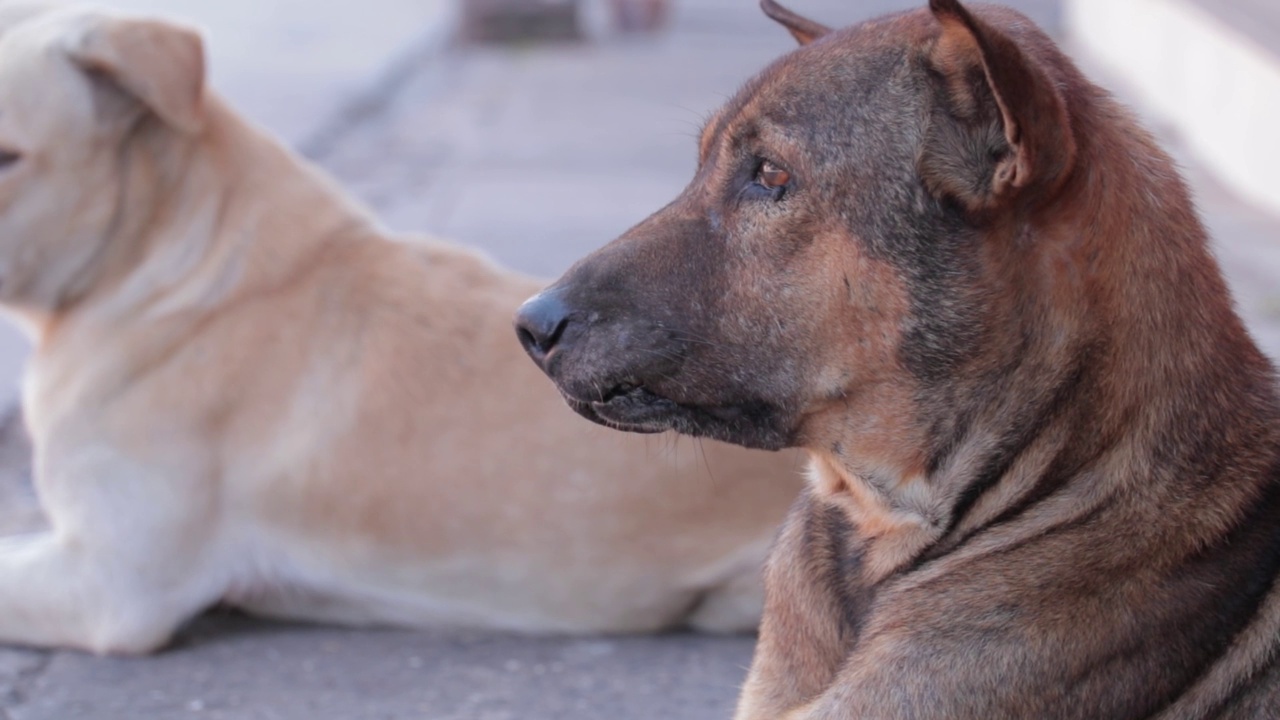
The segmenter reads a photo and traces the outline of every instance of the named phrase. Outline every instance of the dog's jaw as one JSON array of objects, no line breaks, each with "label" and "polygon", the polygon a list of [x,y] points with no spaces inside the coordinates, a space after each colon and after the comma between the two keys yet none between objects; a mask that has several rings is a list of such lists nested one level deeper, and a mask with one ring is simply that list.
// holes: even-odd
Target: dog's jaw
[{"label": "dog's jaw", "polygon": [[786,431],[779,410],[763,402],[749,402],[711,407],[686,404],[659,394],[643,386],[634,386],[608,392],[600,400],[585,400],[561,391],[567,404],[582,417],[607,427],[628,432],[651,434],[672,431],[680,434],[726,442],[754,449],[777,451],[793,445],[793,433]]}]

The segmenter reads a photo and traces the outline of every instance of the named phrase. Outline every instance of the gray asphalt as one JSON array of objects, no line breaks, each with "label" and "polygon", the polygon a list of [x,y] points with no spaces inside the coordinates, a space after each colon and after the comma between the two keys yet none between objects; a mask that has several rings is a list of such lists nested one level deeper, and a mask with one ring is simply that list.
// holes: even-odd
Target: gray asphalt
[{"label": "gray asphalt", "polygon": [[154,658],[101,660],[70,653],[0,655],[0,676],[18,674],[10,683],[8,716],[16,720],[70,720],[74,718],[209,718],[245,720],[298,720],[318,718],[477,720],[643,718],[686,720],[730,717],[737,686],[751,655],[751,638],[706,639],[687,635],[637,638],[534,639],[479,633],[411,633],[381,630],[343,630],[261,622],[230,614],[217,614],[202,619],[182,635],[175,647]]},{"label": "gray asphalt", "polygon": [[[480,246],[508,265],[542,276],[556,275],[577,257],[609,240],[675,196],[692,173],[696,129],[704,117],[755,71],[791,46],[788,35],[758,15],[754,0],[677,0],[674,28],[654,39],[605,38],[585,45],[420,53],[398,73],[334,111],[321,132],[298,140],[301,148],[378,211],[392,229],[436,234]],[[195,622],[170,650],[149,659],[100,659],[69,652],[48,653],[0,649],[0,720],[182,718],[309,720],[316,718],[415,718],[429,720],[668,720],[728,718],[751,653],[752,638],[678,635],[643,638],[528,638],[480,633],[334,629],[258,621],[218,611]],[[1246,317],[1272,354],[1280,353],[1280,222],[1234,200],[1186,160]],[[794,7],[835,25],[922,2],[795,0]],[[1014,2],[1049,28],[1058,29],[1057,0]],[[0,447],[0,461],[11,471],[22,461]],[[23,493],[0,485],[0,501]]]}]

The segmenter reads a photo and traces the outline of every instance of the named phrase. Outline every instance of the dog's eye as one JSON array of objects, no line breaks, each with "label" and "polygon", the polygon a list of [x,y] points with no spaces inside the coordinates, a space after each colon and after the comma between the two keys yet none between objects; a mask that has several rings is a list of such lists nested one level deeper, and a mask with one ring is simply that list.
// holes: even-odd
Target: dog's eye
[{"label": "dog's eye", "polygon": [[790,173],[770,160],[763,160],[758,167],[754,181],[756,185],[768,192],[774,200],[780,200],[791,179]]},{"label": "dog's eye", "polygon": [[765,160],[760,165],[760,172],[756,174],[755,181],[772,190],[777,187],[781,187],[791,181],[791,174],[773,164],[773,160]]},{"label": "dog's eye", "polygon": [[16,163],[21,157],[20,153],[12,151],[0,149],[0,171]]},{"label": "dog's eye", "polygon": [[771,161],[763,161],[757,174],[757,182],[767,189],[773,189],[784,186],[790,181],[790,175],[788,172]]}]

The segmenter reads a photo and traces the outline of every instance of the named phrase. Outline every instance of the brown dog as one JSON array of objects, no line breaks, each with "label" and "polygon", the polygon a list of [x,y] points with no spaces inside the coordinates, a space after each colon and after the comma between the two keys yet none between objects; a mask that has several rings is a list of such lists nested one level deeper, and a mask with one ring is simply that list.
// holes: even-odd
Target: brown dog
[{"label": "brown dog", "polygon": [[523,308],[516,323],[526,347],[581,415],[632,432],[673,429],[760,448],[804,447],[812,457],[812,490],[795,508],[773,553],[762,637],[738,713],[740,720],[910,718],[1276,718],[1280,714],[1280,407],[1273,370],[1238,319],[1184,185],[1149,135],[1021,15],[995,6],[968,10],[952,0],[834,32],[765,1],[765,9],[804,44],[751,82],[706,124],[694,181],[674,202],[575,268]]}]

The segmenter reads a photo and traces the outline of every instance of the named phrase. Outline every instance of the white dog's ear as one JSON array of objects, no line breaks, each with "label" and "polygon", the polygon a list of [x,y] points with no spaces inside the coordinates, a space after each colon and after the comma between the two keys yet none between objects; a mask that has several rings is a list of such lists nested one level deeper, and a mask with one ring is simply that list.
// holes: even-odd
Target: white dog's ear
[{"label": "white dog's ear", "polygon": [[195,134],[203,125],[204,115],[205,53],[200,35],[192,29],[157,20],[103,17],[71,41],[68,51],[73,60],[90,72],[104,77],[141,102],[164,121],[181,131]]}]

